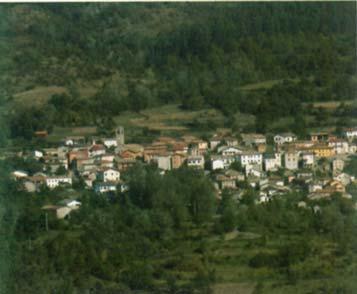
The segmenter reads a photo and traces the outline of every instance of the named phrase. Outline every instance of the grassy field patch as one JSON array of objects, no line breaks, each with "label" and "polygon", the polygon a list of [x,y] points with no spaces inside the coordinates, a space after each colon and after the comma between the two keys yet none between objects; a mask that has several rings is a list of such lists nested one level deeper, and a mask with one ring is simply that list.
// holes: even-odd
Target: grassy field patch
[{"label": "grassy field patch", "polygon": [[[312,103],[313,107],[317,108],[321,108],[319,107],[329,110],[333,110],[339,107],[342,103],[346,105],[351,105],[356,102],[353,100],[345,100],[343,101],[332,101],[320,102],[316,102]],[[309,105],[305,103],[305,107],[307,105]]]},{"label": "grassy field patch", "polygon": [[48,141],[53,142],[58,141],[70,136],[88,136],[96,134],[97,130],[97,128],[93,126],[84,126],[82,127],[55,127],[52,132],[48,137]]},{"label": "grassy field patch", "polygon": [[19,105],[22,106],[28,107],[35,106],[40,106],[46,103],[51,96],[55,94],[62,94],[67,92],[66,88],[57,86],[49,86],[47,87],[43,86],[39,86],[30,90],[18,93],[14,95],[14,102]]},{"label": "grassy field patch", "polygon": [[[241,90],[246,91],[258,90],[265,89],[269,89],[278,84],[284,81],[282,80],[284,79],[279,79],[275,80],[270,80],[254,83],[247,84],[240,87]],[[301,79],[296,78],[294,79],[286,79],[292,82],[297,82]]]}]

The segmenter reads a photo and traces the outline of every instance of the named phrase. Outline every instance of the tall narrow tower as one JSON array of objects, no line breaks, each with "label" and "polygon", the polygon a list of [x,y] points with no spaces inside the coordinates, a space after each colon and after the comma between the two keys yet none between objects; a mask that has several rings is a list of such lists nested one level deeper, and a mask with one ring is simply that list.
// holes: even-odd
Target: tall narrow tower
[{"label": "tall narrow tower", "polygon": [[115,130],[115,134],[117,143],[118,146],[123,145],[125,144],[124,129],[122,126],[120,126]]}]

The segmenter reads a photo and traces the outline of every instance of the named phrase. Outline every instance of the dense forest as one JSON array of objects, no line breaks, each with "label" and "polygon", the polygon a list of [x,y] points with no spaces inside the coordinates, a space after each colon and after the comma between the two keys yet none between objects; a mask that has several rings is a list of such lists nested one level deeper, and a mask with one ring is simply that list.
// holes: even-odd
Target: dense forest
[{"label": "dense forest", "polygon": [[[355,211],[352,200],[343,198],[336,194],[331,199],[316,201],[303,208],[297,205],[307,197],[302,193],[290,193],[265,204],[256,205],[257,193],[254,189],[248,189],[238,205],[229,191],[224,191],[220,203],[216,202],[211,182],[201,172],[182,168],[161,176],[156,167],[138,164],[126,173],[125,177],[131,188],[128,193],[114,193],[105,198],[84,189],[81,193],[82,209],[72,213],[70,219],[59,220],[52,214],[41,209],[43,205],[61,200],[68,190],[61,188],[49,192],[45,189],[32,195],[19,191],[17,184],[9,178],[9,172],[14,166],[13,159],[1,161],[0,193],[2,208],[3,231],[2,254],[2,293],[193,293],[212,293],[214,284],[225,282],[222,272],[228,275],[236,274],[237,288],[242,281],[251,285],[256,293],[352,293],[355,288],[356,224]],[[241,237],[234,241],[225,241],[225,234],[239,229]],[[36,166],[26,162],[36,170]]]},{"label": "dense forest", "polygon": [[[299,122],[307,114],[302,104],[317,101],[340,101],[353,99],[356,91],[355,18],[355,2],[339,3],[281,3],[277,4],[249,3],[227,3],[218,5],[193,3],[181,4],[117,4],[101,3],[91,4],[1,5],[1,80],[2,86],[1,105],[8,105],[14,110],[8,114],[9,129],[8,136],[31,138],[33,131],[45,128],[49,130],[55,125],[95,125],[105,116],[115,116],[126,110],[139,111],[148,107],[169,103],[180,103],[184,109],[217,108],[229,117],[238,111],[257,115],[256,129],[263,132],[271,122],[285,116],[296,116]],[[12,102],[17,93],[32,89],[39,86],[61,86],[67,89],[66,93],[57,94],[40,106],[27,103],[15,111]],[[271,80],[280,81],[269,89],[244,90],[244,85]],[[84,82],[92,84],[101,81],[93,93],[84,95],[80,85]],[[352,110],[355,115],[355,105]]]}]

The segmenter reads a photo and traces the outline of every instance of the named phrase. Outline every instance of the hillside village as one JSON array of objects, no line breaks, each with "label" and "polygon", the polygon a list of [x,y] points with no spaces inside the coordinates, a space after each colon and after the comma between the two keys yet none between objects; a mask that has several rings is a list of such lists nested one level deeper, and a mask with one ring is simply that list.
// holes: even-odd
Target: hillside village
[{"label": "hillside village", "polygon": [[98,1],[94,3],[13,3],[0,5],[0,126],[0,253],[0,293],[177,294],[234,294],[357,293],[357,140],[356,1],[318,1],[307,3],[301,1],[198,3],[139,2],[115,3]]},{"label": "hillside village", "polygon": [[[328,197],[337,192],[348,199],[353,197],[346,192],[346,187],[355,181],[355,176],[344,172],[345,164],[357,151],[357,128],[345,129],[341,138],[325,132],[309,133],[309,140],[300,140],[292,133],[275,134],[272,145],[267,144],[266,135],[254,133],[233,134],[228,130],[220,129],[208,141],[192,136],[184,136],[176,138],[162,136],[150,144],[142,145],[125,143],[124,127],[118,127],[111,138],[75,136],[64,138],[57,148],[48,148],[16,153],[17,157],[34,159],[42,164],[43,170],[32,174],[25,170],[13,170],[12,176],[26,192],[33,193],[45,189],[53,190],[59,187],[70,188],[77,182],[76,189],[90,189],[99,194],[125,193],[130,188],[123,177],[127,170],[138,162],[156,165],[162,174],[182,166],[202,170],[213,182],[218,200],[223,190],[228,188],[233,194],[235,200],[239,201],[248,187],[253,188],[257,193],[256,204],[270,201],[273,197],[295,191],[306,192],[310,201]],[[78,209],[81,204],[80,199],[67,199],[59,203],[46,205],[42,209],[55,211],[58,218],[64,218],[73,210]],[[301,207],[306,207],[306,202],[300,202]]]}]

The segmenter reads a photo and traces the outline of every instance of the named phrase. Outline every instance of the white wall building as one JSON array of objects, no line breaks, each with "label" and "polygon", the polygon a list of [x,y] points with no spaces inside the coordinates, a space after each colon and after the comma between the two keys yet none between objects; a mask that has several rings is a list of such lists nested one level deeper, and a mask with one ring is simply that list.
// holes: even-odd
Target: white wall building
[{"label": "white wall building", "polygon": [[291,133],[281,133],[283,134],[278,134],[275,136],[274,137],[274,142],[279,145],[286,143],[290,143],[296,141],[297,138],[296,138],[295,134]]},{"label": "white wall building", "polygon": [[214,170],[220,169],[224,169],[224,163],[222,158],[214,158],[216,159],[211,159],[211,169]]},{"label": "white wall building", "polygon": [[232,163],[236,161],[236,158],[233,156],[211,156],[211,166],[212,170],[221,169],[225,169],[229,168]]},{"label": "white wall building", "polygon": [[156,156],[154,157],[154,161],[156,161],[158,168],[162,169],[163,170],[170,170],[172,169],[171,162],[171,156],[169,155],[164,155],[162,156]]},{"label": "white wall building", "polygon": [[313,152],[301,152],[300,155],[302,161],[304,166],[306,167],[310,167],[314,165],[315,160],[315,156]]},{"label": "white wall building", "polygon": [[117,140],[116,138],[105,138],[104,140],[103,138],[103,143],[106,148],[115,147],[119,146],[118,145]]},{"label": "white wall building", "polygon": [[33,156],[37,159],[39,159],[43,157],[43,152],[38,150],[34,150],[36,151],[33,151]]},{"label": "white wall building", "polygon": [[334,173],[342,172],[344,168],[344,160],[336,158],[332,162],[332,169]]},{"label": "white wall building", "polygon": [[262,170],[262,168],[260,164],[247,164],[245,167],[245,175],[247,176],[262,177],[264,174]]},{"label": "white wall building", "polygon": [[221,139],[219,138],[212,138],[209,143],[210,147],[211,150],[216,148],[221,142]]},{"label": "white wall building", "polygon": [[357,153],[357,144],[351,143],[349,146],[349,152],[347,153],[352,154],[353,154]]},{"label": "white wall building", "polygon": [[242,166],[250,165],[255,164],[262,164],[263,158],[262,154],[258,152],[245,152],[241,154],[240,154],[239,158]]},{"label": "white wall building", "polygon": [[346,130],[345,131],[344,133],[345,137],[349,139],[350,140],[354,140],[352,139],[357,138],[357,127],[353,128],[350,128]]},{"label": "white wall building", "polygon": [[52,189],[64,184],[72,185],[72,179],[71,177],[61,176],[52,176],[54,177],[50,177],[46,178],[46,186]]},{"label": "white wall building", "polygon": [[274,171],[278,170],[281,166],[281,154],[279,153],[273,153],[275,154],[270,154],[265,156],[264,159],[264,170],[267,171]]},{"label": "white wall building", "polygon": [[329,140],[328,145],[329,147],[333,147],[335,152],[335,154],[348,154],[349,152],[349,145],[348,141],[347,141],[340,139]]},{"label": "white wall building", "polygon": [[116,184],[111,182],[107,182],[105,183],[97,183],[95,186],[95,192],[99,193],[114,192],[117,190]]},{"label": "white wall building", "polygon": [[223,146],[218,148],[218,153],[220,153],[224,156],[230,156],[240,154],[243,152],[241,149],[231,146]]},{"label": "white wall building", "polygon": [[18,179],[28,177],[29,173],[28,175],[28,172],[20,170],[15,170],[17,171],[13,171],[11,174],[13,178]]},{"label": "white wall building", "polygon": [[298,152],[293,151],[291,152],[287,152],[284,154],[284,158],[285,168],[291,170],[299,169],[298,168],[299,156]]},{"label": "white wall building", "polygon": [[65,138],[64,143],[67,146],[73,146],[77,145],[84,144],[85,140],[86,139],[82,136],[72,136],[74,137],[69,137]]},{"label": "white wall building", "polygon": [[118,170],[109,168],[99,172],[98,175],[98,179],[106,183],[107,182],[118,182],[120,179],[120,173]]}]

